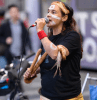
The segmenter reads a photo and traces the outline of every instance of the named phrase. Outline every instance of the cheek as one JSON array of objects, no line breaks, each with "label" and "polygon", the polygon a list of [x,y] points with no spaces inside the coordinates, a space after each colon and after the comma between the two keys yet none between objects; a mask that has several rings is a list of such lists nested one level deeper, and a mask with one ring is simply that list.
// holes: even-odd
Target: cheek
[{"label": "cheek", "polygon": [[57,16],[50,13],[49,13],[46,15],[52,17],[50,18],[61,20],[61,18]]},{"label": "cheek", "polygon": [[51,26],[55,26],[59,24],[61,22],[57,19],[53,19],[52,21],[47,24],[47,27]]},{"label": "cheek", "polygon": [[49,26],[51,25],[51,26],[59,24],[61,20],[61,18],[57,16],[50,13],[49,13],[46,15],[50,17],[52,21],[51,21],[46,25]]},{"label": "cheek", "polygon": [[54,21],[49,22],[46,26],[48,27],[57,25],[56,24],[56,22]]},{"label": "cheek", "polygon": [[53,15],[50,16],[53,18],[59,20],[61,20],[61,18],[57,16]]},{"label": "cheek", "polygon": [[51,21],[50,24],[51,25],[56,25],[56,22],[55,21]]}]

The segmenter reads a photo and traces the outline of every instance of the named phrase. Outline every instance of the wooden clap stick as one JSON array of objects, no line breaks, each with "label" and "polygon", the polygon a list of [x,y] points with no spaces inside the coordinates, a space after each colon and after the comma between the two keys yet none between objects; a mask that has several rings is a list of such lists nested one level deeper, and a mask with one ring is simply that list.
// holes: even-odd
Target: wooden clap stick
[{"label": "wooden clap stick", "polygon": [[32,74],[34,74],[37,69],[44,60],[46,57],[47,55],[46,51],[39,60],[34,67],[33,71],[32,69]]},{"label": "wooden clap stick", "polygon": [[[37,63],[35,62],[37,61],[38,57],[42,50],[40,51],[39,49],[34,60],[30,68],[28,69],[31,71],[31,75],[32,73],[33,75],[38,68],[42,62],[43,62],[47,55],[46,51],[42,56]],[[24,79],[24,82],[27,83],[31,83],[33,81],[31,80],[35,80],[33,79],[37,77],[36,74],[34,77],[30,77],[26,79]],[[35,64],[36,63],[36,66]]]},{"label": "wooden clap stick", "polygon": [[39,49],[34,59],[32,64],[29,69],[31,72],[32,74],[33,68],[34,67],[39,56],[42,51],[42,49]]},{"label": "wooden clap stick", "polygon": [[[35,57],[32,63],[32,64],[29,69],[31,72],[32,73],[33,68],[40,54],[42,50],[43,49],[39,49],[37,52]],[[32,79],[36,78],[38,76],[33,76],[35,77],[24,78],[24,82],[27,83]]]}]

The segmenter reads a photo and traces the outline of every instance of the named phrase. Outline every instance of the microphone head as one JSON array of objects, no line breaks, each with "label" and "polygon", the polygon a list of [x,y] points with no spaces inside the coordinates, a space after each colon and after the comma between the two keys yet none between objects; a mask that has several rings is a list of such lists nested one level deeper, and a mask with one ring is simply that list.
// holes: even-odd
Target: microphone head
[{"label": "microphone head", "polygon": [[50,22],[48,21],[50,20],[46,17],[44,18],[46,23]]}]

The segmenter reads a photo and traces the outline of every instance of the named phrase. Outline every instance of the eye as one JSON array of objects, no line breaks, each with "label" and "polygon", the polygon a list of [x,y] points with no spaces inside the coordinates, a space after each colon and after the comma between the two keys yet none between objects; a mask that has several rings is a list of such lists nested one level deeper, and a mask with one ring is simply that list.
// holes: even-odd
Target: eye
[{"label": "eye", "polygon": [[52,11],[52,14],[56,14],[56,11]]}]

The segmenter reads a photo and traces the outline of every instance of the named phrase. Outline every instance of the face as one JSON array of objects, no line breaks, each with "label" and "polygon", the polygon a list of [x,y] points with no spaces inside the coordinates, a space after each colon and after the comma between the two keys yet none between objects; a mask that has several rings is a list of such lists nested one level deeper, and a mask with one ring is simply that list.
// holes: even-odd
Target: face
[{"label": "face", "polygon": [[51,5],[48,10],[48,12],[47,16],[49,19],[49,23],[47,23],[47,27],[48,27],[52,28],[57,26],[61,24],[62,22],[63,24],[62,20],[62,16],[60,8],[56,5]]},{"label": "face", "polygon": [[11,9],[10,7],[9,13],[11,18],[15,20],[19,19],[19,11],[17,7],[12,7]]}]

